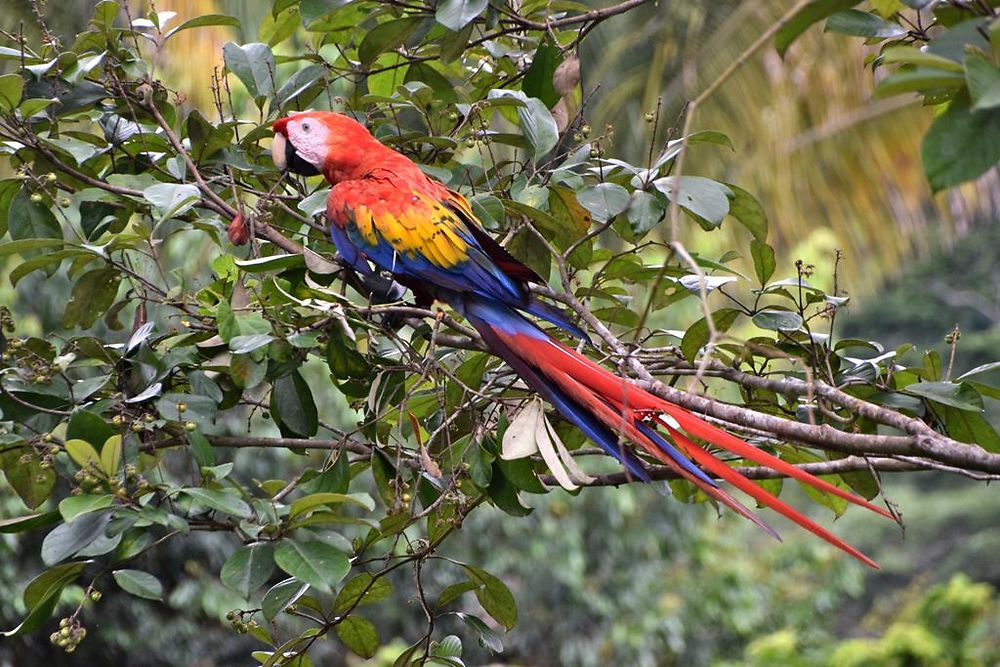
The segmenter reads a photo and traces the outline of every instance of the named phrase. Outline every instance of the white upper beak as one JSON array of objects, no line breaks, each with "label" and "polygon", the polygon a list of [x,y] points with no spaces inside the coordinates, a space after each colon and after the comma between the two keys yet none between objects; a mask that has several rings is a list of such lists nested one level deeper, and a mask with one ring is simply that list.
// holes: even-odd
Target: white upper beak
[{"label": "white upper beak", "polygon": [[287,139],[282,133],[276,133],[274,136],[271,149],[272,158],[275,165],[279,170],[283,171],[287,168],[286,159],[286,149]]}]

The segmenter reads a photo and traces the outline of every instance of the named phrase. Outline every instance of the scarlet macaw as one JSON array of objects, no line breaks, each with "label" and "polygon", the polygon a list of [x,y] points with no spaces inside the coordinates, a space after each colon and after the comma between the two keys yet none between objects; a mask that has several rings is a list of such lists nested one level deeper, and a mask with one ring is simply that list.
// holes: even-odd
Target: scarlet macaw
[{"label": "scarlet macaw", "polygon": [[373,275],[372,263],[412,290],[420,302],[442,301],[464,316],[478,331],[487,347],[511,366],[525,382],[637,478],[648,482],[649,474],[639,459],[620,444],[619,434],[711,496],[777,537],[775,532],[714,481],[716,476],[873,568],[875,562],[733,469],[690,438],[695,438],[890,518],[885,510],[769,454],[712,425],[687,410],[651,394],[616,375],[544,332],[522,314],[537,316],[578,337],[586,336],[559,310],[534,298],[527,284],[544,284],[542,277],[514,257],[481,228],[466,198],[424,174],[412,160],[377,141],[361,123],[333,112],[303,112],[275,121],[272,154],[278,169],[309,175],[322,174],[332,186],[326,209],[331,236],[343,260],[364,275]]}]

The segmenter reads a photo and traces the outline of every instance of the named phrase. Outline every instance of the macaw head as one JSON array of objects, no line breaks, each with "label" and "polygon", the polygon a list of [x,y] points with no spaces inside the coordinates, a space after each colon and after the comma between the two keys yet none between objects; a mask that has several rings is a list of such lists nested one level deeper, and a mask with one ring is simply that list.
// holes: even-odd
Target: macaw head
[{"label": "macaw head", "polygon": [[362,124],[342,114],[322,111],[312,111],[293,114],[275,121],[272,127],[275,133],[271,151],[275,165],[282,170],[304,175],[324,174],[331,183],[351,177],[362,163],[368,153],[383,148]]}]

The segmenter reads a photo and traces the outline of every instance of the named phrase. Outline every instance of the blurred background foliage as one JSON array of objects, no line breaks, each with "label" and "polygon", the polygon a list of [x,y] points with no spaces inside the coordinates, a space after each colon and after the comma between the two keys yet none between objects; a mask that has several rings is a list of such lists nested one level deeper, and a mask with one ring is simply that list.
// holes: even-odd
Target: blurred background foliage
[{"label": "blurred background foliage", "polygon": [[[512,523],[496,510],[479,511],[450,543],[451,551],[505,577],[519,601],[522,624],[506,639],[505,661],[528,665],[987,665],[1000,663],[997,597],[1000,540],[992,489],[943,475],[885,477],[885,495],[906,510],[907,532],[847,514],[837,527],[884,566],[871,573],[797,531],[785,531],[787,542],[779,549],[739,519],[676,503],[645,504],[635,489],[591,489],[572,499],[560,491],[531,498],[535,513]],[[737,158],[693,153],[692,169],[753,191],[768,212],[777,256],[814,262],[828,281],[835,247],[845,251],[847,287],[856,298],[843,332],[943,349],[942,338],[957,322],[964,334],[957,351],[961,370],[991,360],[1000,344],[1000,239],[996,226],[1000,197],[996,170],[975,182],[932,197],[920,167],[918,147],[931,115],[911,99],[872,100],[873,76],[861,42],[812,30],[782,60],[769,49],[750,62],[699,112],[694,129],[715,128],[737,138]],[[639,162],[649,146],[651,126],[638,119],[659,106],[664,137],[686,99],[722,69],[784,11],[790,3],[770,0],[692,3],[662,1],[600,25],[581,53],[584,91],[595,90],[586,115],[593,127],[615,126],[614,153]],[[250,640],[236,636],[217,618],[240,602],[214,580],[222,559],[216,535],[200,535],[159,553],[154,567],[173,594],[161,605],[146,604],[124,594],[107,593],[105,613],[121,621],[95,628],[87,650],[108,665],[244,665]],[[178,35],[164,51],[158,67],[167,84],[187,95],[186,105],[210,109],[210,67],[221,66],[221,46],[227,40],[252,41],[257,35],[210,27]],[[0,264],[0,303],[12,303],[24,334],[61,315],[66,285],[39,282],[29,297],[17,301]],[[267,11],[267,4],[237,0],[178,0],[155,7],[177,11],[180,19],[218,12],[237,16],[251,33]],[[37,553],[39,540],[0,534],[0,590],[18,590],[34,574],[22,568],[20,554]],[[83,0],[51,0],[44,5],[46,21],[55,34],[71,36],[84,27],[94,4]],[[0,14],[0,28],[38,38],[32,4],[24,0],[9,0]],[[0,666],[21,667],[48,648],[30,637],[0,647]],[[285,454],[237,453],[238,465],[282,468]],[[13,627],[25,611],[15,599],[0,595],[0,626]],[[402,637],[415,610],[413,601],[388,620]],[[726,234],[745,234],[739,225],[728,225],[708,243],[730,248]],[[13,515],[19,501],[2,489],[0,515]],[[86,664],[59,652],[46,652],[46,664]],[[372,664],[391,664],[389,647]]]}]

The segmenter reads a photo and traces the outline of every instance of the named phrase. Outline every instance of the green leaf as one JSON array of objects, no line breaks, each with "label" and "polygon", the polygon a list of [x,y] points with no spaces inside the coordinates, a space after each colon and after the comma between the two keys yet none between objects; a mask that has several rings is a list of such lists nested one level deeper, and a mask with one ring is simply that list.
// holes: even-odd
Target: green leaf
[{"label": "green leaf", "polygon": [[267,346],[274,340],[274,336],[267,334],[251,334],[249,335],[241,335],[233,337],[229,342],[230,351],[234,354],[246,354]]},{"label": "green leaf", "polygon": [[[690,362],[694,361],[699,351],[710,341],[711,333],[707,320],[703,317],[691,325],[684,334],[680,346],[683,356]],[[736,309],[728,308],[722,308],[712,313],[712,320],[716,329],[720,333],[727,331],[742,312]]]},{"label": "green leaf", "polygon": [[969,53],[965,55],[964,64],[965,75],[973,104],[972,108],[973,112],[1000,107],[1000,69],[978,54]]},{"label": "green leaf", "polygon": [[730,183],[724,184],[731,192],[733,197],[729,204],[729,214],[746,227],[754,237],[755,241],[762,243],[766,241],[768,230],[768,222],[763,208],[755,197],[747,191]]},{"label": "green leaf", "polygon": [[306,106],[314,97],[312,90],[317,94],[323,89],[327,69],[321,65],[310,65],[294,73],[277,92],[275,96],[279,106],[284,107],[297,98],[300,106]]},{"label": "green leaf", "polygon": [[613,183],[602,183],[580,190],[577,194],[577,201],[592,214],[595,221],[600,222],[606,222],[629,208],[631,202],[631,198],[627,190],[620,185]]},{"label": "green leaf", "polygon": [[959,73],[923,67],[901,69],[880,81],[876,86],[874,94],[878,97],[886,97],[903,93],[918,92],[926,95],[935,94],[943,90],[956,90],[965,85],[965,78]]},{"label": "green leaf", "polygon": [[98,317],[102,316],[112,305],[118,292],[122,274],[118,270],[111,268],[102,268],[85,273],[74,285],[70,299],[66,307],[62,320],[62,326],[68,330],[75,327],[86,328],[91,327]]},{"label": "green leaf", "polygon": [[478,633],[480,644],[495,653],[499,653],[503,651],[503,645],[500,636],[491,628],[478,617],[470,614],[460,613],[455,614],[464,621],[463,622]]},{"label": "green leaf", "polygon": [[69,522],[60,525],[48,533],[43,541],[41,552],[42,561],[47,565],[51,566],[74,555],[105,534],[105,530],[111,518],[110,513],[106,511],[98,511],[81,515]]},{"label": "green leaf", "polygon": [[196,430],[187,433],[187,437],[194,457],[199,466],[210,467],[216,465],[216,459],[214,450],[211,444],[208,440],[201,432]]},{"label": "green leaf", "polygon": [[897,23],[886,20],[875,14],[851,9],[835,13],[828,18],[825,29],[829,32],[834,32],[847,35],[869,38],[890,38],[897,37],[907,34],[907,29]]},{"label": "green leaf", "polygon": [[283,431],[287,431],[298,437],[311,437],[316,435],[318,427],[318,414],[311,390],[298,371],[274,381],[270,401],[270,409],[274,418]]},{"label": "green leaf", "polygon": [[4,533],[8,534],[15,533],[26,532],[51,525],[62,520],[59,511],[50,511],[0,520],[0,533]]},{"label": "green leaf", "polygon": [[775,47],[779,55],[783,57],[790,45],[812,25],[838,12],[849,9],[859,4],[859,0],[813,0],[793,15],[777,32],[775,36]]},{"label": "green leaf", "polygon": [[65,522],[70,522],[80,515],[97,510],[106,508],[112,505],[114,497],[109,494],[102,495],[88,495],[70,496],[59,502],[59,513]]},{"label": "green leaf", "polygon": [[517,107],[517,112],[520,122],[522,133],[532,148],[532,159],[536,162],[550,152],[557,145],[559,138],[558,128],[552,114],[542,101],[536,98],[530,98],[522,91],[500,90],[495,89],[488,92],[488,99],[509,98],[519,100],[522,104]]},{"label": "green leaf", "polygon": [[934,192],[974,179],[995,166],[1000,160],[1000,114],[989,111],[971,112],[967,101],[955,100],[947,111],[936,119],[927,132],[923,140],[921,154],[927,178]]},{"label": "green leaf", "polygon": [[1000,453],[1000,437],[989,421],[982,414],[949,406],[940,408],[948,435],[958,441],[977,445],[990,452]]},{"label": "green leaf", "polygon": [[40,506],[51,496],[56,480],[56,475],[54,469],[41,467],[40,457],[32,455],[30,463],[20,463],[20,457],[26,453],[31,453],[30,448],[11,448],[2,454],[0,461],[7,481],[28,509],[34,509]]},{"label": "green leaf", "polygon": [[100,454],[100,460],[101,468],[110,478],[117,473],[120,466],[123,448],[121,434],[115,434],[107,439],[102,446]]},{"label": "green leaf", "polygon": [[164,41],[179,32],[194,28],[212,26],[231,26],[240,29],[241,27],[240,21],[235,17],[221,14],[206,14],[188,20],[165,34]]},{"label": "green leaf", "polygon": [[546,38],[540,43],[533,56],[529,67],[525,72],[522,82],[522,90],[530,97],[539,98],[550,110],[559,100],[561,95],[554,89],[553,74],[562,60],[562,52],[552,43],[551,39]]},{"label": "green leaf", "polygon": [[43,624],[52,614],[66,585],[75,580],[87,563],[81,562],[58,565],[43,572],[33,579],[26,588],[23,595],[24,606],[29,612],[23,622],[13,629],[2,633],[5,637],[32,632]]},{"label": "green leaf", "polygon": [[74,462],[75,462],[82,468],[86,468],[91,464],[100,470],[101,464],[100,455],[94,447],[89,443],[85,441],[76,439],[66,441],[65,446],[66,451]]},{"label": "green leaf", "polygon": [[308,591],[310,584],[304,583],[295,578],[289,578],[271,587],[265,594],[262,601],[262,613],[269,622],[290,605],[294,603]]},{"label": "green leaf", "polygon": [[160,215],[161,220],[181,215],[195,205],[200,198],[200,191],[196,186],[188,184],[164,183],[159,183],[148,187],[143,192],[144,198],[152,204]]},{"label": "green leaf", "polygon": [[375,604],[387,598],[392,593],[392,586],[388,577],[382,576],[375,578],[366,571],[349,580],[338,594],[333,605],[333,615],[342,615],[357,606]]},{"label": "green leaf", "polygon": [[232,554],[222,567],[220,574],[220,581],[227,587],[243,596],[245,599],[249,599],[253,593],[268,581],[274,569],[274,548],[272,544],[267,542],[258,542],[243,547]]},{"label": "green leaf", "polygon": [[334,378],[340,380],[354,378],[366,378],[370,375],[371,370],[364,356],[358,352],[356,342],[350,340],[344,331],[337,326],[332,326],[328,332],[329,338],[326,349],[326,358],[328,366]]},{"label": "green leaf", "polygon": [[459,31],[478,17],[484,11],[488,4],[488,0],[443,0],[436,5],[435,19],[454,33]]},{"label": "green leaf", "polygon": [[[31,196],[26,187],[22,187],[11,201],[7,219],[10,235],[13,240],[47,238],[62,239],[63,235],[59,224],[51,210],[42,203],[31,201]],[[22,253],[25,257],[34,256],[36,253]]]},{"label": "green leaf", "polygon": [[464,581],[449,585],[443,589],[433,607],[437,610],[441,609],[466,593],[470,591],[475,590],[479,587],[479,584],[473,581]]},{"label": "green leaf", "polygon": [[81,439],[87,442],[95,442],[102,443],[115,434],[115,429],[101,417],[93,412],[85,410],[77,410],[69,420],[66,435],[66,439]]},{"label": "green leaf", "polygon": [[401,46],[424,20],[419,17],[407,17],[378,24],[366,34],[358,49],[358,57],[363,67],[370,67],[381,54]]},{"label": "green leaf", "polygon": [[142,598],[154,600],[162,600],[162,584],[152,575],[143,571],[128,569],[113,571],[114,580],[121,588],[132,595]]},{"label": "green leaf", "polygon": [[289,511],[289,520],[320,507],[346,503],[361,506],[371,513],[375,508],[375,503],[369,494],[365,493],[348,494],[324,492],[326,493],[314,493],[295,500],[292,504]]},{"label": "green leaf", "polygon": [[20,75],[16,74],[7,74],[0,77],[0,111],[9,112],[16,108],[20,102],[23,89],[24,81]]},{"label": "green leaf", "polygon": [[943,405],[974,412],[982,412],[983,408],[982,398],[976,389],[966,382],[955,383],[944,381],[937,382],[922,382],[909,385],[903,390],[907,393],[921,397]]},{"label": "green leaf", "polygon": [[750,245],[751,256],[753,260],[755,273],[759,280],[763,287],[774,273],[776,266],[775,254],[773,248],[760,240],[754,239]]},{"label": "green leaf", "polygon": [[497,577],[479,568],[469,565],[463,565],[471,581],[480,585],[475,591],[476,597],[486,612],[509,631],[517,624],[517,610],[516,603],[507,586]]},{"label": "green leaf", "polygon": [[183,494],[189,497],[196,503],[201,506],[245,519],[249,519],[253,513],[250,507],[238,494],[235,490],[218,490],[199,488],[186,488],[181,490]]},{"label": "green leaf", "polygon": [[[672,201],[677,197],[677,202],[681,208],[695,216],[699,223],[706,222],[710,228],[718,227],[730,210],[729,197],[734,195],[726,185],[708,178],[696,176],[668,176],[654,180],[652,184]],[[675,196],[675,187],[678,191]]]},{"label": "green leaf", "polygon": [[352,615],[344,619],[336,625],[336,631],[338,636],[348,649],[364,658],[373,658],[378,651],[380,644],[378,632],[375,626],[368,620],[362,617]]},{"label": "green leaf", "polygon": [[233,42],[227,42],[223,48],[223,57],[226,67],[237,76],[254,98],[266,97],[272,95],[275,90],[274,74],[276,69],[273,53],[268,45],[261,43],[250,43],[241,46]]},{"label": "green leaf", "polygon": [[886,64],[897,63],[923,66],[931,68],[935,68],[957,73],[963,73],[963,66],[951,60],[917,48],[912,46],[894,46],[884,50],[881,55],[882,62]]},{"label": "green leaf", "polygon": [[790,311],[775,309],[768,309],[757,312],[752,318],[753,324],[759,328],[777,331],[796,331],[802,327],[803,323],[803,318],[798,313]]},{"label": "green leaf", "polygon": [[286,538],[279,543],[274,554],[275,563],[285,572],[325,593],[331,593],[333,585],[340,581],[351,570],[348,558],[343,552],[328,544],[317,540],[299,541]]}]

